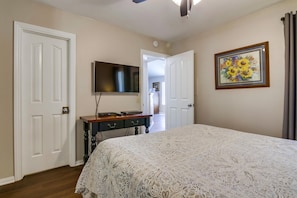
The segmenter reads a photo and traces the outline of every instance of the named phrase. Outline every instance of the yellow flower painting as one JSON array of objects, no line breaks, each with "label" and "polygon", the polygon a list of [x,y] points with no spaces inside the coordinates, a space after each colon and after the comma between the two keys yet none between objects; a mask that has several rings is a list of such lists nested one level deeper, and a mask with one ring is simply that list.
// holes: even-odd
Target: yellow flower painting
[{"label": "yellow flower painting", "polygon": [[250,53],[242,54],[224,58],[223,57],[220,61],[220,66],[221,80],[225,83],[243,82],[246,81],[256,81],[260,80],[260,74],[259,76],[260,69],[259,60],[254,57],[259,57],[259,53],[257,52],[252,52]]}]

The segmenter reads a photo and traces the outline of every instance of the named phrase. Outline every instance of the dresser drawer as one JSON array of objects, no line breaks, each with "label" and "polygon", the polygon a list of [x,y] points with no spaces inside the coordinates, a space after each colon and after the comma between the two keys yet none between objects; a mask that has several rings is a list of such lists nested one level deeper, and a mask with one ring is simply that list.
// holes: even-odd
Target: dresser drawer
[{"label": "dresser drawer", "polygon": [[125,127],[131,127],[140,126],[145,124],[145,119],[143,118],[141,119],[132,119],[126,120],[125,125]]},{"label": "dresser drawer", "polygon": [[104,122],[100,123],[99,130],[101,131],[105,131],[110,130],[123,128],[124,126],[124,121],[120,120],[118,120],[114,121]]}]

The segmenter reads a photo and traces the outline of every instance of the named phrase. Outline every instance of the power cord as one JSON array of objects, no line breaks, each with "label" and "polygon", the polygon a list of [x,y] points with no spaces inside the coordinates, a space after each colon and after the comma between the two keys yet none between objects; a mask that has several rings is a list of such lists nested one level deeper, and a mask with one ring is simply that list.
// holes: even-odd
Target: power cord
[{"label": "power cord", "polygon": [[95,101],[96,105],[95,116],[97,119],[98,115],[98,110],[101,97],[102,93],[100,91],[99,96],[99,98],[97,98],[98,94],[96,92],[95,97]]}]

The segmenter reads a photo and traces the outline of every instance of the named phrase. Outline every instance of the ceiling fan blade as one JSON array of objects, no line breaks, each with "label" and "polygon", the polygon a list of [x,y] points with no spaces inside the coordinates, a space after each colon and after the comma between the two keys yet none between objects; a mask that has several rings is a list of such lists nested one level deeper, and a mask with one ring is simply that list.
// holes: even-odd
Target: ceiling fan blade
[{"label": "ceiling fan blade", "polygon": [[184,16],[188,16],[190,11],[193,4],[193,0],[181,0],[180,9],[181,14],[182,18]]},{"label": "ceiling fan blade", "polygon": [[188,12],[187,3],[188,0],[181,0],[180,8],[180,12],[182,17],[185,16],[187,16]]},{"label": "ceiling fan blade", "polygon": [[191,8],[193,4],[193,0],[189,0],[188,12],[189,11],[191,11]]},{"label": "ceiling fan blade", "polygon": [[134,3],[140,3],[146,1],[144,0],[133,0]]}]

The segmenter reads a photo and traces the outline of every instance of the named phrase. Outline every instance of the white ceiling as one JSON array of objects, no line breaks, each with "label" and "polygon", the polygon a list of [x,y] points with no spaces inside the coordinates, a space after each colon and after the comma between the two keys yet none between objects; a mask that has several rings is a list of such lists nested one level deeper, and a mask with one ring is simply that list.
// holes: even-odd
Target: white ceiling
[{"label": "white ceiling", "polygon": [[182,39],[191,35],[208,30],[216,26],[221,25],[229,21],[237,19],[239,17],[246,15],[273,4],[285,0],[203,0],[195,6],[193,7],[189,18],[185,17],[180,17],[180,12],[179,7],[170,0],[146,0],[145,2],[137,4],[133,3],[132,0],[32,0],[35,1],[40,2],[71,12],[96,19],[128,29],[154,38],[155,39],[171,42]]}]

